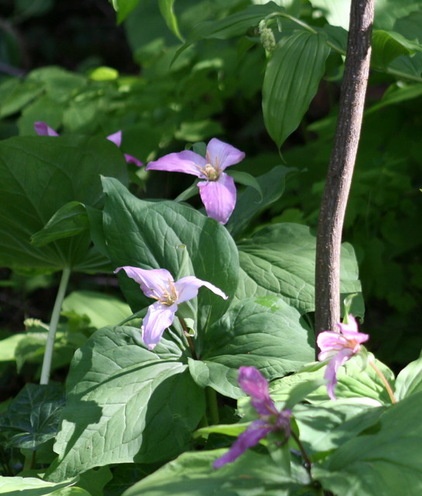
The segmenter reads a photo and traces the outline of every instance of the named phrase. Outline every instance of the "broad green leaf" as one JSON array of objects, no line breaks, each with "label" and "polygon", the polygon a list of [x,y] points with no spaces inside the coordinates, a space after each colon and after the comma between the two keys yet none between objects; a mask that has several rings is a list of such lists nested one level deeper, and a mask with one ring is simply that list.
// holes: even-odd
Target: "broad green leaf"
[{"label": "broad green leaf", "polygon": [[26,334],[18,333],[10,336],[4,339],[0,340],[0,362],[9,361],[15,361],[15,351],[17,346],[22,338],[26,336],[24,335]]},{"label": "broad green leaf", "polygon": [[285,177],[293,169],[282,166],[276,166],[265,174],[256,178],[260,191],[251,186],[240,192],[237,200],[235,209],[226,226],[230,233],[235,237],[242,233],[252,219],[274,202],[280,198],[284,191],[285,181]]},{"label": "broad green leaf", "polygon": [[269,2],[263,5],[251,5],[233,14],[226,16],[220,20],[207,21],[198,23],[188,37],[188,42],[191,43],[198,40],[208,38],[225,39],[237,36],[246,35],[251,28],[257,27],[260,21],[267,16],[285,12],[285,10],[274,2]]},{"label": "broad green leaf", "polygon": [[47,95],[58,103],[62,104],[68,101],[87,84],[87,78],[75,72],[68,71],[59,67],[51,66],[36,69],[30,72],[27,79],[35,82],[40,86],[44,88]]},{"label": "broad green leaf", "polygon": [[180,32],[176,16],[174,12],[174,0],[159,0],[159,7],[165,21],[168,27],[175,35],[179,40],[183,41],[183,38]]},{"label": "broad green leaf", "polygon": [[[66,481],[58,483],[53,483],[33,477],[22,477],[18,476],[12,477],[4,477],[0,476],[0,494],[6,494],[9,496],[45,496],[49,494],[54,494],[55,491],[70,485],[75,481]],[[85,494],[80,496],[86,496]]]},{"label": "broad green leaf", "polygon": [[118,23],[122,23],[131,12],[137,6],[140,1],[141,0],[111,0],[114,8],[118,15]]},{"label": "broad green leaf", "polygon": [[55,138],[38,136],[11,138],[0,143],[0,196],[5,207],[0,210],[0,262],[2,266],[14,268],[22,267],[53,271],[69,267],[77,271],[85,271],[106,266],[108,260],[90,247],[90,235],[88,231],[65,239],[57,240],[43,247],[33,246],[30,242],[32,235],[43,229],[56,212],[70,202],[79,202],[89,206],[100,206],[102,199],[100,173],[117,177],[122,181],[126,181],[126,166],[121,153],[115,145],[104,139],[72,136]]},{"label": "broad green leaf", "polygon": [[409,13],[409,15],[396,20],[393,28],[396,32],[400,33],[404,36],[409,40],[413,40],[422,43],[422,3],[421,1],[419,9]]},{"label": "broad green leaf", "polygon": [[385,69],[391,61],[402,55],[408,55],[422,48],[417,44],[408,40],[398,33],[379,30],[374,30],[372,37],[372,47],[371,64],[375,67]]},{"label": "broad green leaf", "polygon": [[347,30],[348,30],[350,13],[350,0],[343,0],[339,2],[330,0],[310,0],[311,5],[315,8],[319,9],[324,17],[326,18],[330,25],[335,26],[339,26]]},{"label": "broad green leaf", "polygon": [[398,84],[397,83],[390,86],[384,94],[380,101],[371,106],[365,111],[365,115],[368,115],[379,110],[380,109],[387,106],[418,98],[422,96],[422,85],[418,84],[404,85],[402,83]]},{"label": "broad green leaf", "polygon": [[395,393],[398,400],[400,400],[419,392],[422,391],[422,356],[420,358],[408,364],[398,375],[396,381]]},{"label": "broad green leaf", "polygon": [[422,424],[419,419],[422,406],[422,391],[406,398],[385,410],[380,416],[378,422],[371,428],[350,439],[333,452],[320,464],[313,465],[313,476],[321,482],[324,489],[343,496],[371,496],[378,494],[418,496],[422,491],[422,451],[420,447],[422,443]]},{"label": "broad green leaf", "polygon": [[265,124],[269,134],[279,148],[285,140],[299,125],[312,100],[316,93],[321,79],[325,71],[325,62],[330,52],[324,35],[311,33],[307,31],[299,31],[281,39],[268,62],[263,83],[263,100],[262,104]]},{"label": "broad green leaf", "polygon": [[[229,299],[225,300],[204,288],[200,289],[198,297],[198,333],[225,312],[236,289],[238,277],[238,253],[233,240],[222,225],[187,206],[168,201],[158,202],[148,202],[136,198],[120,183],[114,179],[104,178],[103,183],[106,197],[104,211],[104,232],[108,253],[114,267],[128,265],[145,269],[162,268],[169,270],[173,277],[178,277],[182,263],[186,272],[189,265],[190,274],[212,283],[228,295]],[[144,296],[138,285],[122,274],[119,278],[123,292],[134,312],[154,302]]]},{"label": "broad green leaf", "polygon": [[38,84],[32,81],[27,80],[23,81],[17,78],[13,78],[6,80],[0,84],[0,117],[3,118],[13,114],[19,111],[39,95],[44,89]]},{"label": "broad green leaf", "polygon": [[[208,367],[208,376],[204,370],[197,370],[202,374],[194,377],[202,385],[208,385],[225,395],[235,397],[244,395],[237,384],[238,368],[243,365],[255,366],[269,379],[282,376],[297,370],[314,358],[314,352],[313,343],[314,339],[312,331],[306,327],[297,310],[285,303],[282,299],[272,296],[247,298],[231,306],[224,316],[207,330],[203,347],[198,352],[201,359]],[[226,374],[222,366],[226,368]]]},{"label": "broad green leaf", "polygon": [[[314,298],[315,238],[306,226],[290,223],[284,223],[270,226],[262,229],[249,239],[238,243],[241,268],[243,272],[236,294],[239,300],[256,295],[262,296],[275,295],[282,298],[291,306],[298,309],[301,314],[314,311]],[[343,244],[342,249],[341,285],[342,299],[351,293],[356,293],[360,296],[354,299],[351,310],[354,315],[363,317],[363,303],[358,275],[358,268],[353,248],[348,244]]]},{"label": "broad green leaf", "polygon": [[62,307],[62,314],[66,316],[72,316],[77,315],[87,318],[91,326],[98,329],[110,325],[117,325],[131,314],[130,308],[127,304],[113,296],[98,292],[83,290],[71,292],[64,300]]},{"label": "broad green leaf", "polygon": [[393,28],[398,19],[405,17],[412,13],[417,12],[421,9],[421,0],[377,0],[375,3],[375,13],[374,26],[378,29],[385,29],[389,30]]},{"label": "broad green leaf", "polygon": [[7,444],[12,447],[24,448],[32,450],[36,450],[38,446],[55,437],[57,433],[59,425],[59,417],[65,401],[63,387],[59,384],[52,383],[48,385],[27,384],[18,394],[9,405],[7,412],[0,417],[0,425],[3,432],[7,432]]},{"label": "broad green leaf", "polygon": [[39,247],[43,246],[59,239],[68,238],[86,231],[89,227],[88,217],[84,206],[81,202],[73,201],[68,203],[67,203],[57,211],[42,229],[31,236],[31,242],[34,246]]},{"label": "broad green leaf", "polygon": [[97,331],[83,347],[75,353],[67,381],[67,402],[63,412],[63,422],[54,449],[59,455],[59,463],[50,471],[49,480],[59,480],[73,476],[92,468],[109,464],[137,462],[148,463],[170,459],[186,449],[190,436],[204,413],[204,401],[203,392],[191,379],[179,348],[173,343],[162,340],[152,352],[145,349],[142,344],[139,329],[127,327],[110,327]]},{"label": "broad green leaf", "polygon": [[175,496],[198,495],[205,496],[249,496],[253,495],[278,496],[291,496],[305,490],[307,495],[311,496],[320,494],[315,490],[285,472],[279,464],[272,461],[270,456],[255,453],[249,450],[234,462],[216,470],[212,468],[213,461],[224,454],[225,450],[215,450],[192,453],[186,453],[136,484],[124,492],[122,496]]},{"label": "broad green leaf", "polygon": [[[351,358],[348,362],[339,369],[337,375],[338,382],[335,392],[338,399],[348,399],[359,398],[359,402],[374,406],[384,405],[390,405],[391,401],[385,388],[373,369],[369,364],[366,368],[360,356],[356,356]],[[278,401],[287,401],[293,389],[299,385],[322,380],[324,375],[326,364],[318,362],[304,367],[303,369],[294,374],[272,382],[271,387],[271,393],[273,398]],[[311,402],[324,402],[329,399],[326,386],[324,384],[307,395],[307,400]],[[376,364],[389,382],[391,386],[394,386],[394,375],[392,371],[380,361],[376,360]]]}]

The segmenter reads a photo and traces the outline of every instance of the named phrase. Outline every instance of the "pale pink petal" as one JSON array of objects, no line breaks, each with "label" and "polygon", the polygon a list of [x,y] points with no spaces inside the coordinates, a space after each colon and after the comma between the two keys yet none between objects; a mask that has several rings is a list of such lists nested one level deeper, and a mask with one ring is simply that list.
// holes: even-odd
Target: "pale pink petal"
[{"label": "pale pink petal", "polygon": [[328,358],[337,352],[348,346],[348,340],[341,334],[337,332],[329,331],[325,331],[318,334],[317,340],[317,344],[321,351],[317,358],[322,361]]},{"label": "pale pink petal", "polygon": [[151,350],[157,345],[161,338],[163,333],[173,322],[175,314],[177,310],[177,305],[168,306],[157,302],[150,306],[149,306],[147,314],[143,320],[143,324],[141,329],[143,342]]},{"label": "pale pink petal", "polygon": [[224,173],[222,173],[217,181],[202,181],[198,183],[201,198],[208,216],[223,224],[226,224],[230,217],[236,205],[236,188],[233,178]]},{"label": "pale pink petal", "polygon": [[212,284],[206,281],[199,279],[194,276],[187,276],[182,278],[175,283],[175,287],[178,294],[178,304],[192,299],[197,296],[199,288],[203,286],[206,287],[217,295],[223,297],[221,298],[228,299],[227,295],[218,288]]},{"label": "pale pink petal", "polygon": [[206,176],[200,171],[207,163],[205,158],[196,153],[189,150],[186,150],[181,152],[168,154],[155,161],[149,162],[145,170],[157,170],[173,172],[179,172],[193,175],[197,177],[205,178]]},{"label": "pale pink petal", "polygon": [[334,392],[337,382],[337,372],[340,367],[354,354],[350,347],[342,350],[333,357],[328,364],[325,372],[324,377],[327,382],[327,391],[330,398],[334,400],[336,397]]},{"label": "pale pink petal", "polygon": [[212,138],[208,144],[206,156],[207,162],[214,166],[216,168],[223,170],[227,167],[234,165],[242,161],[245,157],[245,153],[239,150],[231,145],[221,141],[216,138]]},{"label": "pale pink petal", "polygon": [[49,136],[56,137],[60,135],[55,131],[55,130],[48,126],[45,122],[39,121],[38,121],[34,123],[34,129],[37,134],[41,136]]},{"label": "pale pink petal", "polygon": [[142,269],[130,266],[118,267],[114,272],[116,273],[122,269],[126,272],[127,276],[131,278],[139,284],[142,290],[147,297],[160,298],[165,296],[164,292],[168,290],[169,284],[174,282],[172,275],[165,269]]},{"label": "pale pink petal", "polygon": [[229,451],[219,458],[214,461],[213,466],[216,470],[226,464],[234,461],[248,449],[259,443],[259,441],[272,431],[272,427],[260,419],[253,422],[237,439],[231,447]]},{"label": "pale pink petal", "polygon": [[117,132],[107,136],[107,139],[112,142],[118,147],[122,146],[121,145],[122,139],[122,133],[121,131],[117,131]]}]

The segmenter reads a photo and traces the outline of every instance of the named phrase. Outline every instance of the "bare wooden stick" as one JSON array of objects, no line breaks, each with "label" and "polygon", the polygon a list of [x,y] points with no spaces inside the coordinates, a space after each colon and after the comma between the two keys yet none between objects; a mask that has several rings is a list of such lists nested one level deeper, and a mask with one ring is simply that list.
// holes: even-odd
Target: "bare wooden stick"
[{"label": "bare wooden stick", "polygon": [[324,330],[336,330],[335,324],[340,321],[340,251],[343,223],[354,167],[360,135],[370,61],[372,27],[374,12],[374,0],[351,0],[349,33],[344,75],[341,92],[340,106],[334,143],[321,205],[318,226],[316,255],[315,312],[315,322],[316,334]]}]

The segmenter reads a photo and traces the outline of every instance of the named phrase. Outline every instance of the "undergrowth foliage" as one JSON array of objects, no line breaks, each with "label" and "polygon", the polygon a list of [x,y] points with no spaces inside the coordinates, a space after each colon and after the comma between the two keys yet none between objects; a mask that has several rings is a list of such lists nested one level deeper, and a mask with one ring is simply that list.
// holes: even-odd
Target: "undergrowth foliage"
[{"label": "undergrowth foliage", "polygon": [[418,220],[420,201],[416,172],[420,164],[417,104],[422,96],[421,2],[378,2],[376,6],[371,73],[363,131],[341,253],[342,322],[315,337],[312,318],[315,310],[315,224],[337,113],[337,95],[347,40],[349,5],[336,6],[328,0],[261,2],[233,0],[222,2],[112,0],[117,22],[123,25],[140,74],[127,75],[112,67],[94,66],[76,72],[49,65],[16,77],[6,48],[5,75],[0,76],[0,265],[9,271],[2,285],[6,295],[20,296],[19,283],[30,297],[41,285],[57,291],[45,316],[26,314],[17,333],[4,321],[0,344],[0,380],[18,385],[0,405],[0,493],[67,496],[264,495],[418,495],[422,492],[421,453],[422,359],[417,312],[421,279]]}]

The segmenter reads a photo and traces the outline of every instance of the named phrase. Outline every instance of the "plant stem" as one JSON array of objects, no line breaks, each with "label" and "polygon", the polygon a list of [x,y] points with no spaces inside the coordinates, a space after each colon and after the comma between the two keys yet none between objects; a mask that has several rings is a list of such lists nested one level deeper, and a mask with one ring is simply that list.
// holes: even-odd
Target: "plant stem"
[{"label": "plant stem", "polygon": [[310,481],[314,480],[312,478],[311,469],[312,465],[310,460],[299,438],[293,430],[291,432],[291,437],[293,438],[297,445],[301,453],[302,457],[304,461],[304,467],[309,475]]},{"label": "plant stem", "polygon": [[47,385],[49,381],[55,337],[59,320],[62,304],[66,291],[71,271],[70,268],[65,267],[63,270],[57,294],[52,313],[44,356],[41,374],[40,385]]},{"label": "plant stem", "polygon": [[217,425],[219,422],[219,414],[216,391],[212,388],[207,386],[205,390],[206,394],[207,403],[207,407],[209,414],[209,418],[211,422],[212,425]]},{"label": "plant stem", "polygon": [[390,385],[385,376],[372,360],[370,360],[369,363],[374,370],[377,375],[378,376],[385,387],[391,400],[393,404],[397,403],[397,400]]},{"label": "plant stem", "polygon": [[316,334],[325,330],[332,330],[340,320],[340,254],[343,223],[357,152],[360,135],[370,62],[371,44],[371,35],[374,11],[374,0],[352,0],[351,4],[349,33],[344,77],[342,86],[339,113],[334,143],[329,165],[324,193],[321,204],[318,227],[316,253],[315,306],[315,324]]}]

